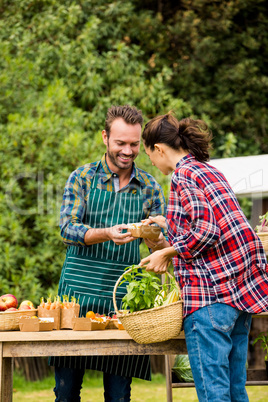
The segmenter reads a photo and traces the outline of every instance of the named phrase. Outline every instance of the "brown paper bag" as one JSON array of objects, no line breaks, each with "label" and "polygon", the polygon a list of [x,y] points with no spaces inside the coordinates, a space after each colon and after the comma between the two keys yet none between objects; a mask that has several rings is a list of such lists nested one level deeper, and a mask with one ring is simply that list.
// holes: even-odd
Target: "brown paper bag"
[{"label": "brown paper bag", "polygon": [[38,319],[39,318],[34,319],[26,318],[20,318],[19,321],[19,325],[20,331],[27,332],[49,331],[53,330],[54,324],[54,322],[43,322]]},{"label": "brown paper bag", "polygon": [[149,225],[145,225],[138,223],[136,224],[128,224],[128,231],[130,231],[132,236],[138,238],[138,237],[151,239],[152,240],[157,240],[161,232],[161,228],[157,226]]},{"label": "brown paper bag", "polygon": [[60,329],[72,329],[73,327],[73,318],[79,317],[80,306],[79,304],[75,304],[75,306],[67,309],[66,308],[61,309],[61,316],[60,325]]},{"label": "brown paper bag", "polygon": [[78,331],[89,331],[104,330],[106,327],[107,323],[105,322],[99,322],[93,321],[89,318],[81,317],[79,318],[74,318],[73,321],[73,330]]},{"label": "brown paper bag", "polygon": [[60,326],[61,308],[59,307],[55,308],[57,309],[49,310],[44,308],[40,306],[38,306],[38,317],[53,317],[54,319],[54,329],[56,330],[60,330]]},{"label": "brown paper bag", "polygon": [[36,318],[33,319],[29,318],[20,318],[19,321],[19,325],[20,331],[27,332],[38,332],[39,330],[39,320]]},{"label": "brown paper bag", "polygon": [[107,324],[106,329],[117,329],[117,327],[115,323],[117,320],[118,319],[107,319]]}]

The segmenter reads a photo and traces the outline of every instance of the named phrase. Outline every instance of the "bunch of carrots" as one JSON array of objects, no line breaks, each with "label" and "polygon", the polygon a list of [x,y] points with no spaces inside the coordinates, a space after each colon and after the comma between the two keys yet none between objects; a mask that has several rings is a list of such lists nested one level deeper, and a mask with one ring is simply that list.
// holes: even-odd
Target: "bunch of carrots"
[{"label": "bunch of carrots", "polygon": [[75,297],[71,296],[71,301],[69,301],[69,297],[68,295],[64,295],[62,296],[63,300],[62,302],[60,296],[59,297],[58,295],[54,297],[54,301],[52,303],[52,298],[50,297],[48,297],[46,303],[43,297],[41,298],[40,303],[40,307],[44,308],[48,310],[53,310],[59,308],[64,309],[68,309],[73,307],[77,304],[79,304]]}]

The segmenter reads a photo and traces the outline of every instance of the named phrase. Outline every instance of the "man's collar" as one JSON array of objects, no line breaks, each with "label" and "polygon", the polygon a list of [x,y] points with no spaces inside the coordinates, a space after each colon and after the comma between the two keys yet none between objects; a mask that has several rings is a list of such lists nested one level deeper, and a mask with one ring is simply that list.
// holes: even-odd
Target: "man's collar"
[{"label": "man's collar", "polygon": [[137,181],[138,181],[143,184],[145,184],[145,182],[144,178],[141,174],[139,169],[136,166],[134,162],[133,165],[133,173],[134,173],[133,177],[135,177]]},{"label": "man's collar", "polygon": [[[113,173],[109,167],[106,160],[106,154],[104,154],[101,159],[101,165],[106,175],[106,177],[103,181],[105,182],[109,180],[111,177]],[[142,183],[145,183],[144,179],[140,173],[134,162],[133,163],[133,169],[131,174],[130,181],[134,176],[135,178],[135,179]]]},{"label": "man's collar", "polygon": [[106,161],[106,154],[104,154],[101,159],[101,162],[100,160],[103,169],[106,174],[107,178],[104,180],[106,181],[110,178],[113,172],[110,169]]}]

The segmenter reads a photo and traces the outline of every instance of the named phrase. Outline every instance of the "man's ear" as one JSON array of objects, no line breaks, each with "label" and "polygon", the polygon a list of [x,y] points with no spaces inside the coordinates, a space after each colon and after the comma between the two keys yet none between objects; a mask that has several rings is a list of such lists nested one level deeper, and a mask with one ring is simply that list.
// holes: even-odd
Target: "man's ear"
[{"label": "man's ear", "polygon": [[103,130],[102,132],[102,136],[104,144],[107,146],[108,142],[108,138],[106,130]]}]

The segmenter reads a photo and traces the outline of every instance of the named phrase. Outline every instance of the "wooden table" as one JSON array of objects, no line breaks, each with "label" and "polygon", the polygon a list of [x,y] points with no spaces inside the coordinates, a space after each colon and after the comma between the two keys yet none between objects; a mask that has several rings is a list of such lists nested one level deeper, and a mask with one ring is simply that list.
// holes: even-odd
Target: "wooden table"
[{"label": "wooden table", "polygon": [[[172,382],[172,375],[170,363],[168,355],[187,354],[184,332],[182,332],[178,338],[167,341],[154,344],[141,345],[136,343],[124,330],[84,331],[77,331],[59,330],[61,331],[37,332],[24,332],[16,331],[0,332],[0,400],[4,402],[11,402],[13,389],[13,357],[45,357],[51,355],[58,356],[121,355],[165,355],[166,364],[167,398],[168,402],[172,402],[172,388],[176,388],[184,386],[194,386],[194,384],[180,384]],[[248,385],[268,385],[265,370],[248,370]],[[264,317],[268,318],[268,314],[264,313],[253,317]]]},{"label": "wooden table", "polygon": [[83,331],[62,330],[58,331],[53,331],[44,332],[24,332],[16,331],[0,332],[0,393],[1,401],[6,402],[11,402],[13,390],[13,357],[43,357],[52,355],[57,356],[74,356],[105,355],[166,355],[187,354],[187,351],[183,332],[178,338],[163,342],[152,344],[142,345],[138,344],[123,330]]}]

